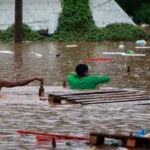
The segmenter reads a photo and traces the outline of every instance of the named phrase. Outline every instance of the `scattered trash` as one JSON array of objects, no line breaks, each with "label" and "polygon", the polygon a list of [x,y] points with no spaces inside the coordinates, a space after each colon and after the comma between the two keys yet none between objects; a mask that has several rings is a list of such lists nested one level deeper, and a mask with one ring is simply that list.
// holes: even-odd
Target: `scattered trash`
[{"label": "scattered trash", "polygon": [[86,150],[88,149],[82,148],[74,148],[71,150]]},{"label": "scattered trash", "polygon": [[67,45],[66,47],[68,48],[77,47],[77,45]]},{"label": "scattered trash", "polygon": [[56,142],[54,136],[52,139],[52,147],[56,147]]},{"label": "scattered trash", "polygon": [[0,51],[0,53],[6,53],[10,54],[14,52],[8,51]]},{"label": "scattered trash", "polygon": [[56,54],[56,57],[60,57],[60,54]]},{"label": "scattered trash", "polygon": [[145,54],[128,54],[124,53],[126,54],[120,54],[123,56],[145,56]]},{"label": "scattered trash", "polygon": [[120,49],[124,49],[126,47],[122,44],[120,44],[118,48]]},{"label": "scattered trash", "polygon": [[115,150],[129,150],[127,148],[119,147]]},{"label": "scattered trash", "polygon": [[[130,66],[128,66],[127,71],[128,72],[130,72]],[[132,137],[132,132],[131,135]]]},{"label": "scattered trash", "polygon": [[142,46],[138,46],[134,48],[139,49],[150,49],[150,46],[146,46],[148,47],[144,46],[140,47]]},{"label": "scattered trash", "polygon": [[[133,133],[132,132],[128,135],[133,136]],[[131,66],[127,67],[130,68],[130,67]]]},{"label": "scattered trash", "polygon": [[53,134],[47,133],[37,132],[29,131],[21,130],[17,130],[15,131],[21,134],[28,134],[41,135],[48,136],[57,137],[65,139],[69,139],[82,140],[88,140],[91,138],[88,136],[71,136],[59,134]]},{"label": "scattered trash", "polygon": [[36,57],[41,58],[42,56],[42,54],[31,52],[32,55],[33,53]]},{"label": "scattered trash", "polygon": [[112,58],[84,58],[84,60],[95,61],[106,61],[115,60]]},{"label": "scattered trash", "polygon": [[65,145],[70,146],[84,146],[86,144],[90,144],[87,142],[75,141],[70,141],[65,143],[67,144]]},{"label": "scattered trash", "polygon": [[[54,137],[52,136],[47,136],[41,135],[37,135],[36,138],[36,140],[40,142],[41,141],[52,141]],[[55,137],[55,141],[60,141],[60,138],[59,137]]]},{"label": "scattered trash", "polygon": [[123,52],[103,52],[103,54],[107,54],[116,55],[126,54]]},{"label": "scattered trash", "polygon": [[136,135],[136,136],[140,137],[138,136],[143,136],[147,134],[148,133],[146,129],[144,128],[140,130]]},{"label": "scattered trash", "polygon": [[130,50],[126,50],[126,54],[133,54],[134,52]]},{"label": "scattered trash", "polygon": [[39,97],[44,97],[44,88],[43,84],[40,84],[39,93]]},{"label": "scattered trash", "polygon": [[117,55],[128,56],[145,56],[145,54],[136,54],[132,51],[130,50],[126,50],[126,52],[103,52],[103,54]]},{"label": "scattered trash", "polygon": [[64,89],[67,85],[66,86],[66,81],[63,81],[63,87]]},{"label": "scattered trash", "polygon": [[149,24],[141,24],[140,26],[144,28],[147,27],[149,27]]},{"label": "scattered trash", "polygon": [[80,144],[76,142],[75,142],[66,142],[66,145],[69,146],[76,146]]},{"label": "scattered trash", "polygon": [[41,98],[40,96],[40,100],[42,101],[46,101],[49,100],[45,97],[43,97]]},{"label": "scattered trash", "polygon": [[144,40],[137,40],[136,43],[138,45],[144,45],[148,43]]},{"label": "scattered trash", "polygon": [[144,135],[144,137],[149,137],[150,139],[150,133],[146,133],[148,134]]},{"label": "scattered trash", "polygon": [[108,145],[117,146],[121,146],[122,145],[122,141],[121,140],[111,139],[112,140],[107,139],[109,140],[105,143]]}]

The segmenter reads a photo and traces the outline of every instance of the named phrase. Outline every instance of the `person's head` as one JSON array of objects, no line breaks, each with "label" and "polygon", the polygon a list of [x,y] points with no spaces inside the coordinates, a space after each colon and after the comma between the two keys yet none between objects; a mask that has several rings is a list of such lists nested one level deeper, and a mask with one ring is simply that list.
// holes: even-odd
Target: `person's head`
[{"label": "person's head", "polygon": [[88,66],[85,64],[78,64],[75,69],[76,72],[79,77],[83,77],[88,75]]}]

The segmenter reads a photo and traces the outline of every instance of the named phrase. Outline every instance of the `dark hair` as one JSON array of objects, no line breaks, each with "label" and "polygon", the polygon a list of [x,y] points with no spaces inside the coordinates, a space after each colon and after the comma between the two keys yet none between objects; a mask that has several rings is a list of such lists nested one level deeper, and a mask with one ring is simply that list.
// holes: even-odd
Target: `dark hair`
[{"label": "dark hair", "polygon": [[88,71],[88,66],[85,64],[78,64],[75,69],[76,72],[79,77],[81,77],[85,76],[85,72]]}]

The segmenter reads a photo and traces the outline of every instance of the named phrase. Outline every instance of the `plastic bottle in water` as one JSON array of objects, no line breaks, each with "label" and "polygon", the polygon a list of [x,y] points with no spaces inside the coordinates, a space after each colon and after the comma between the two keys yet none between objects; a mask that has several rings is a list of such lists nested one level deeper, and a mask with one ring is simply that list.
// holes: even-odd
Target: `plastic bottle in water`
[{"label": "plastic bottle in water", "polygon": [[43,84],[41,84],[39,90],[39,97],[44,97],[44,89]]},{"label": "plastic bottle in water", "polygon": [[137,40],[136,43],[138,45],[145,45],[146,43],[146,41],[144,40]]},{"label": "plastic bottle in water", "polygon": [[55,138],[52,138],[52,147],[56,147],[56,143]]}]

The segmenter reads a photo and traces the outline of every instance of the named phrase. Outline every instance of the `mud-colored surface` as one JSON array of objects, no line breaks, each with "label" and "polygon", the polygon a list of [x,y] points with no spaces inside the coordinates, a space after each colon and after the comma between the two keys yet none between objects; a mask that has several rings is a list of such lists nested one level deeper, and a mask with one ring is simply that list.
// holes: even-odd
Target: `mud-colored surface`
[{"label": "mud-colored surface", "polygon": [[[0,99],[0,149],[5,150],[30,150],[34,149],[41,150],[52,150],[50,142],[39,143],[35,139],[35,135],[20,135],[15,131],[19,129],[50,133],[55,133],[71,135],[89,135],[90,132],[100,132],[129,134],[131,133],[136,134],[143,126],[150,132],[149,122],[150,118],[149,114],[150,112],[149,106],[137,106],[117,107],[94,105],[83,106],[75,105],[49,106],[48,101],[40,101],[38,96],[39,82],[33,82],[28,86],[9,89],[3,88],[1,92],[2,97]],[[112,80],[108,83],[100,85],[100,87],[135,88],[146,91],[146,94],[150,95],[150,50],[148,49],[135,49],[135,43],[125,43],[125,50],[119,50],[118,47],[119,43],[109,43],[68,43],[71,44],[76,44],[79,46],[72,48],[66,48],[67,43],[27,43],[22,46],[15,46],[12,44],[0,44],[0,51],[5,50],[13,52],[12,54],[0,53],[0,78],[18,79],[36,76],[43,76],[45,80],[45,92],[48,96],[49,91],[55,90],[59,92],[61,90],[51,86],[61,86],[68,73],[74,71],[75,64],[82,63],[87,63],[90,68],[90,73],[103,75],[106,74],[110,76]],[[128,49],[132,50],[138,53],[146,54],[146,57],[136,57],[116,55],[103,55],[103,52],[123,52]],[[58,142],[57,145],[56,150],[86,150],[90,147],[82,143],[75,146],[66,146],[64,142]],[[83,61],[84,57],[107,57],[114,58],[114,61],[103,62],[101,61]],[[117,150],[113,147],[105,147],[97,149],[108,150]],[[127,67],[130,66],[130,72],[127,72]],[[55,57],[59,53],[61,57]],[[148,42],[147,46],[150,45]]]}]

